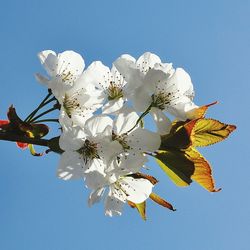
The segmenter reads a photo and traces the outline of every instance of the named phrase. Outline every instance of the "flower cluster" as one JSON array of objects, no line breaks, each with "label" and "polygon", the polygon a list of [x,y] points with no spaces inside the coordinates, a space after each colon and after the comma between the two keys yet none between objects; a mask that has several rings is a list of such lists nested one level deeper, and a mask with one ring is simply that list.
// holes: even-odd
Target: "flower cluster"
[{"label": "flower cluster", "polygon": [[[149,198],[158,204],[171,210],[175,210],[171,204],[152,191],[158,180],[152,176],[144,173],[149,168],[145,166],[151,156],[177,186],[189,186],[194,180],[209,192],[216,192],[220,190],[216,188],[210,164],[196,148],[216,144],[225,139],[236,127],[205,116],[207,109],[218,102],[198,107],[193,101],[194,91],[190,76],[183,68],[174,69],[171,63],[164,63],[157,55],[147,52],[137,59],[127,54],[121,56],[114,61],[111,69],[98,61],[93,62],[85,69],[84,59],[77,52],[69,51],[57,54],[49,49],[38,54],[41,63],[47,72],[47,76],[36,73],[36,79],[48,88],[48,94],[37,107],[24,120],[19,117],[14,106],[10,107],[7,113],[8,120],[0,120],[0,140],[15,141],[21,149],[29,148],[33,156],[41,156],[45,153],[36,153],[33,144],[48,147],[45,152],[55,152],[61,154],[57,173],[58,177],[63,180],[82,179],[90,192],[88,201],[89,207],[103,199],[105,204],[105,214],[109,216],[121,215],[123,206],[125,203],[138,210],[142,218],[146,219],[146,200]],[[60,124],[60,135],[49,139],[43,139],[50,132],[46,122],[55,122]],[[59,118],[43,118],[59,109]],[[44,111],[45,107],[52,104],[52,107]]]},{"label": "flower cluster", "polygon": [[[89,205],[96,203],[105,195],[105,215],[121,215],[123,203],[127,202],[139,204],[145,201],[151,194],[155,181],[140,172],[148,160],[148,155],[153,154],[159,149],[161,142],[161,136],[170,133],[171,123],[166,114],[167,112],[179,120],[186,120],[190,111],[198,108],[193,102],[194,92],[192,83],[189,74],[181,68],[174,69],[170,63],[163,63],[157,55],[147,52],[142,55],[137,60],[129,55],[123,55],[114,62],[111,69],[99,61],[92,62],[85,70],[84,60],[78,53],[71,51],[66,51],[57,55],[54,51],[48,50],[39,53],[39,58],[49,77],[36,74],[38,80],[49,88],[60,104],[60,116],[59,120],[62,128],[62,132],[59,142],[60,147],[63,151],[58,168],[58,177],[67,180],[82,178],[87,186],[91,191],[89,198]],[[154,132],[142,125],[142,120],[147,114],[151,114],[158,130]]]},{"label": "flower cluster", "polygon": [[[146,220],[146,202],[148,198],[160,205],[174,211],[173,206],[152,190],[159,180],[143,172],[149,169],[146,165],[149,157],[154,158],[159,166],[178,187],[188,186],[194,181],[210,192],[218,192],[212,174],[212,169],[209,163],[196,148],[205,147],[223,141],[235,130],[236,126],[224,123],[212,118],[206,118],[206,110],[217,102],[201,106],[197,106],[193,101],[194,95],[194,88],[189,74],[181,68],[174,69],[171,63],[164,63],[157,55],[147,52],[140,56],[137,60],[129,55],[123,55],[114,61],[111,69],[98,61],[93,62],[85,69],[84,58],[74,51],[68,51],[58,54],[50,50],[45,50],[38,54],[41,63],[47,72],[47,76],[36,73],[36,79],[48,88],[48,93],[38,106],[24,119],[19,116],[14,106],[10,105],[7,115],[7,120],[0,120],[0,140],[16,142],[18,147],[22,149],[28,148],[33,156],[42,156],[46,153],[53,152],[60,154],[60,160],[57,172],[58,177],[63,180],[82,179],[90,192],[88,201],[89,207],[103,199],[105,204],[105,214],[109,216],[121,215],[124,203],[137,209],[142,218]],[[43,138],[51,132],[47,122],[56,122],[60,128],[60,135],[48,139]],[[42,146],[47,148],[45,152],[39,154],[35,150],[34,145]],[[56,111],[60,113],[54,117],[47,117]]]}]

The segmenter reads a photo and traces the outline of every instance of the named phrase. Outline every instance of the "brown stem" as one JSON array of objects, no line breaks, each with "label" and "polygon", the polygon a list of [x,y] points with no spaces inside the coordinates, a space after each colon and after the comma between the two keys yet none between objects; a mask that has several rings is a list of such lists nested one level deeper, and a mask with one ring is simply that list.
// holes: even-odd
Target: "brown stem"
[{"label": "brown stem", "polygon": [[45,139],[35,138],[31,138],[21,135],[19,135],[11,133],[0,131],[0,140],[11,141],[15,142],[19,142],[31,144],[36,145],[49,147],[49,140]]},{"label": "brown stem", "polygon": [[48,139],[35,138],[31,138],[21,135],[19,135],[2,131],[0,129],[0,140],[16,142],[28,143],[29,144],[43,146],[50,148],[46,151],[48,152],[52,151],[52,152],[60,154],[62,154],[64,151],[60,148],[59,143],[59,136],[57,137],[52,138],[48,140]]}]

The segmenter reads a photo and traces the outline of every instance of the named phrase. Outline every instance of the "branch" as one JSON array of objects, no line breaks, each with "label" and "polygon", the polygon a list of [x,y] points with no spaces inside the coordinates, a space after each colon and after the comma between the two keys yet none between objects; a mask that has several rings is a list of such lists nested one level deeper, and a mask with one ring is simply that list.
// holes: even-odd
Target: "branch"
[{"label": "branch", "polygon": [[49,139],[31,138],[21,135],[0,131],[0,140],[16,142],[28,143],[29,144],[35,145],[48,147],[50,151],[61,154],[63,151],[64,150],[60,149],[59,142],[59,137],[55,137],[51,139]]},{"label": "branch", "polygon": [[35,138],[31,138],[21,135],[14,134],[12,133],[4,132],[0,131],[0,140],[10,141],[17,142],[27,143],[30,144],[42,146],[47,146],[48,148],[49,140],[45,139]]}]

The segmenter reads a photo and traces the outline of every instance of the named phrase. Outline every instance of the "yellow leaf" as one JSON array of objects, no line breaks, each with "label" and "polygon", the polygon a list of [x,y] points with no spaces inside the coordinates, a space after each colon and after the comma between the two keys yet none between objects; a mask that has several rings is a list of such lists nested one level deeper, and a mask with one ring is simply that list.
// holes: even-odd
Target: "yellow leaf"
[{"label": "yellow leaf", "polygon": [[232,125],[225,124],[213,119],[203,119],[205,118],[196,120],[195,124],[192,130],[191,137],[192,142],[192,146],[197,147],[207,146],[221,141],[227,138],[231,132],[233,132],[236,128],[236,126]]},{"label": "yellow leaf", "polygon": [[31,155],[32,154],[34,156],[42,156],[45,154],[43,153],[37,153],[35,150],[33,145],[31,144],[28,145]]},{"label": "yellow leaf", "polygon": [[158,204],[173,211],[176,211],[176,209],[174,209],[172,205],[158,195],[154,193],[151,193],[150,196],[151,199]]},{"label": "yellow leaf", "polygon": [[175,149],[170,149],[167,151],[160,151],[154,156],[156,160],[159,165],[170,178],[177,186],[184,187],[190,185],[192,181],[195,181],[207,190],[211,192],[216,192],[220,189],[216,189],[214,180],[212,176],[212,172],[210,164],[207,161],[194,147],[190,147],[184,151]]},{"label": "yellow leaf", "polygon": [[200,107],[194,109],[188,112],[187,113],[188,118],[191,120],[197,119],[199,118],[203,118],[205,116],[206,112],[209,107],[218,103],[217,101]]},{"label": "yellow leaf", "polygon": [[143,220],[146,220],[146,201],[143,202],[138,204],[134,203],[130,201],[128,201],[128,204],[133,208],[137,208],[137,212],[138,211],[140,215]]},{"label": "yellow leaf", "polygon": [[191,179],[195,181],[202,186],[202,187],[211,192],[216,192],[220,191],[220,189],[216,189],[214,180],[212,176],[212,172],[211,167],[207,160],[194,148],[190,147],[189,149],[185,151],[185,154],[189,160],[191,160],[194,164],[195,171],[191,177]]},{"label": "yellow leaf", "polygon": [[156,153],[156,155],[152,155],[156,158],[156,160],[159,165],[163,170],[177,186],[181,186],[182,187],[190,185],[192,181],[191,177],[195,171],[195,167],[193,162],[188,159],[185,155],[185,152],[177,149],[170,149],[165,151],[161,150]]}]

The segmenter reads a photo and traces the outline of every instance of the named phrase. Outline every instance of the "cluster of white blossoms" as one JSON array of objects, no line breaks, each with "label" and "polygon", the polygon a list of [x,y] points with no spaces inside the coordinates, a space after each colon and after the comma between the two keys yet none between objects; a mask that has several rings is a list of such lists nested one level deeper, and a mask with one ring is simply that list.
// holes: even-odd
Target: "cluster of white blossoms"
[{"label": "cluster of white blossoms", "polygon": [[[150,195],[155,182],[150,179],[147,175],[140,173],[148,159],[148,155],[152,154],[159,149],[161,142],[161,136],[169,133],[171,126],[171,121],[167,116],[167,112],[179,120],[186,120],[190,111],[198,107],[193,102],[194,92],[190,76],[181,68],[174,69],[170,63],[163,63],[157,55],[147,52],[140,56],[138,60],[129,55],[122,55],[114,62],[111,69],[98,61],[93,62],[85,69],[84,59],[79,54],[72,51],[68,51],[58,54],[50,50],[39,52],[39,58],[49,77],[36,74],[37,79],[49,88],[60,104],[60,114],[59,121],[62,128],[59,144],[63,151],[58,168],[58,177],[65,180],[83,179],[86,185],[91,191],[88,202],[90,206],[104,198],[105,205],[105,214],[111,216],[121,214],[123,205],[127,202],[138,204],[144,202]],[[142,125],[142,120],[147,114],[151,114],[158,130],[154,132]]]}]

